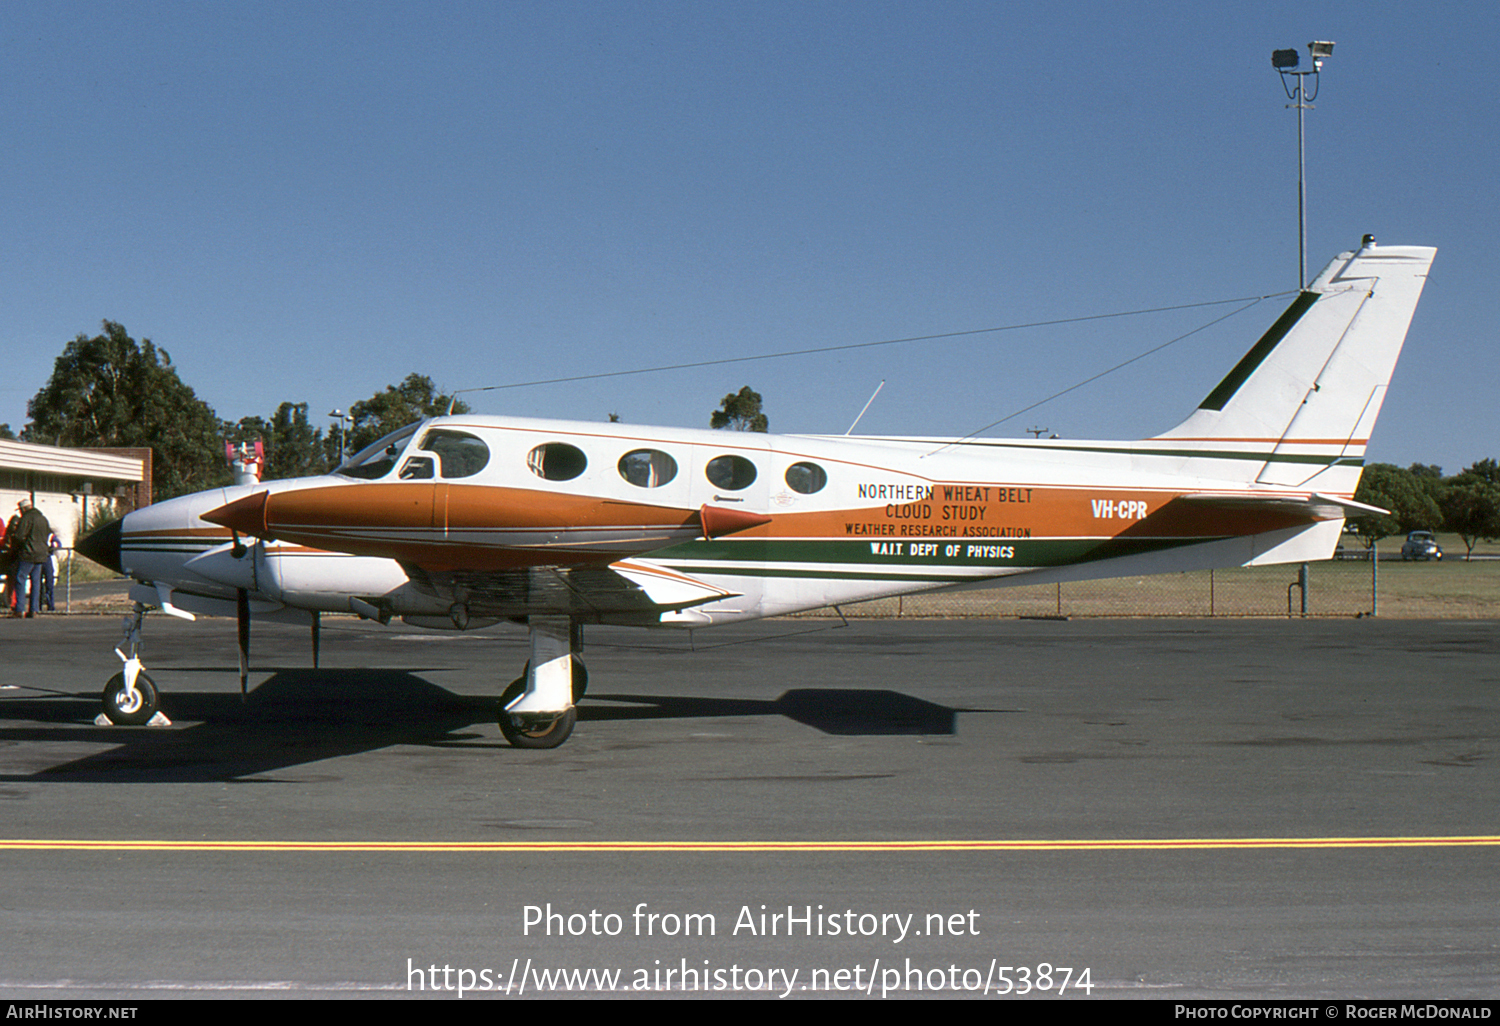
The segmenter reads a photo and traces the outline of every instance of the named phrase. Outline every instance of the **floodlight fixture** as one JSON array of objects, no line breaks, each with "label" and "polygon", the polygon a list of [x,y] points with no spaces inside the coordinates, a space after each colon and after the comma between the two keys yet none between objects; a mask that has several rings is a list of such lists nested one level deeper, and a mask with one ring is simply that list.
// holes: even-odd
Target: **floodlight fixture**
[{"label": "floodlight fixture", "polygon": [[1288,99],[1293,101],[1286,106],[1296,109],[1298,122],[1298,218],[1299,240],[1299,289],[1306,285],[1306,225],[1304,111],[1313,109],[1313,101],[1317,96],[1322,62],[1333,55],[1334,41],[1316,40],[1306,44],[1311,59],[1310,66],[1301,66],[1299,50],[1292,48],[1274,50],[1272,54],[1272,66],[1279,74]]}]

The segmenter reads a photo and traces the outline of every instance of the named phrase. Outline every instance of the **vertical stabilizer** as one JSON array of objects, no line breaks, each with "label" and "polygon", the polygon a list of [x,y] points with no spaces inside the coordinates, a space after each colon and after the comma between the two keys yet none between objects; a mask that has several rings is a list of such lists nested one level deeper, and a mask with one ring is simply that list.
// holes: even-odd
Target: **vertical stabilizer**
[{"label": "vertical stabilizer", "polygon": [[1231,443],[1241,451],[1266,451],[1264,463],[1248,462],[1249,479],[1261,484],[1303,487],[1330,494],[1353,494],[1366,447],[1435,253],[1433,247],[1377,247],[1372,240],[1359,250],[1338,255],[1291,305],[1185,422],[1158,438]]}]

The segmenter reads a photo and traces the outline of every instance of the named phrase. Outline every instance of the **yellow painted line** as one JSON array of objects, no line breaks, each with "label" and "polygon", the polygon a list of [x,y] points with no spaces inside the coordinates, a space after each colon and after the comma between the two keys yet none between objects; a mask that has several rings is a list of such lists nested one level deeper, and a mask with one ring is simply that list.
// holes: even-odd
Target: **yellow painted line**
[{"label": "yellow painted line", "polygon": [[1102,839],[1000,840],[820,841],[457,841],[453,842],[230,840],[6,839],[0,839],[0,851],[149,851],[208,852],[431,853],[725,853],[748,852],[809,853],[896,853],[1157,850],[1333,849],[1379,849],[1421,847],[1469,847],[1500,846],[1500,835],[1472,836],[1403,836],[1375,837]]}]

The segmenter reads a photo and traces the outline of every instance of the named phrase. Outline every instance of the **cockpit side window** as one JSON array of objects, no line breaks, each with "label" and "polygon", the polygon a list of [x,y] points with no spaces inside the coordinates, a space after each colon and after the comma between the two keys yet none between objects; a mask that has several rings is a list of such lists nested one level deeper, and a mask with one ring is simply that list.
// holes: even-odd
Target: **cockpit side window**
[{"label": "cockpit side window", "polygon": [[413,456],[406,459],[398,475],[400,480],[419,480],[432,479],[434,475],[433,458],[425,456]]},{"label": "cockpit side window", "polygon": [[440,461],[440,475],[445,479],[451,479],[471,477],[485,468],[490,458],[489,448],[481,439],[469,433],[446,429],[437,429],[427,433],[420,444],[421,449],[436,453]]}]

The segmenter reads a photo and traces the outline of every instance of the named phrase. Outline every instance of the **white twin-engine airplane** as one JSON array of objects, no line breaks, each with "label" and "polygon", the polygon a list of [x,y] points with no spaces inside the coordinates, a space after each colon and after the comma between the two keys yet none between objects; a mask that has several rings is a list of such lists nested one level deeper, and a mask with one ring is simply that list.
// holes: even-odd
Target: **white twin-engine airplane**
[{"label": "white twin-engine airplane", "polygon": [[966,584],[1017,585],[1328,559],[1347,515],[1373,510],[1353,501],[1365,450],[1435,251],[1424,247],[1376,247],[1368,236],[1360,250],[1341,254],[1306,288],[1183,424],[1150,439],[1122,442],[770,435],[477,416],[436,417],[382,438],[329,475],[214,489],[137,510],[80,543],[83,552],[134,577],[135,620],[126,622],[126,668],[105,688],[103,716],[115,723],[145,723],[158,716],[156,691],[136,657],[141,615],[148,604],[172,613],[238,616],[243,687],[250,616],[311,623],[316,663],[318,615],[324,611],[461,631],[510,619],[529,628],[530,660],[501,698],[499,726],[519,747],[554,747],[570,736],[586,679],[579,657],[583,624],[700,627]]}]

